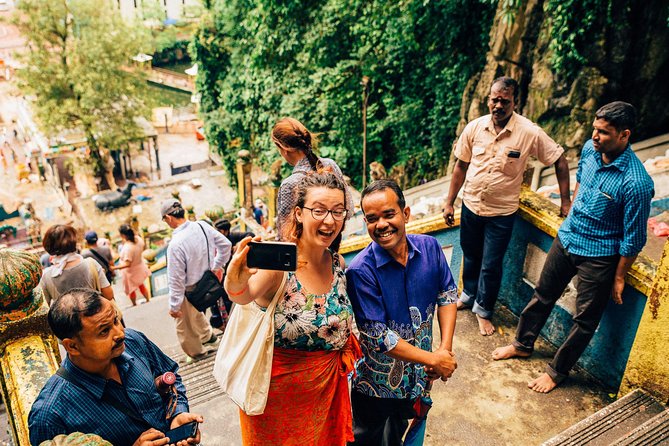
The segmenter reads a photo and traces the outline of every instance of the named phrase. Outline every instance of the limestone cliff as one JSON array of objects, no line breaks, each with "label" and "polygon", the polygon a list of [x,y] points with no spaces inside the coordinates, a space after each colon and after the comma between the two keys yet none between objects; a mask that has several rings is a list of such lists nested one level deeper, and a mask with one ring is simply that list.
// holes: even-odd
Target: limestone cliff
[{"label": "limestone cliff", "polygon": [[[668,22],[669,4],[668,0],[650,0],[642,2],[626,0],[612,0],[605,6],[608,10],[605,18],[596,17],[595,31],[584,37],[592,40],[582,49],[585,60],[584,66],[573,76],[567,77],[554,72],[551,61],[553,53],[549,46],[552,21],[545,9],[547,0],[520,0],[518,8],[512,11],[513,21],[501,19],[507,11],[509,1],[500,0],[496,19],[490,33],[490,42],[484,69],[471,79],[462,99],[461,120],[457,133],[461,132],[468,121],[488,112],[486,100],[492,80],[497,76],[506,75],[516,78],[521,87],[517,111],[541,125],[554,139],[565,147],[569,157],[576,157],[583,143],[589,138],[594,113],[598,107],[613,100],[624,100],[636,106],[639,113],[639,124],[633,137],[633,142],[669,131],[669,81],[669,26]],[[586,11],[574,10],[573,15],[584,14]]]}]

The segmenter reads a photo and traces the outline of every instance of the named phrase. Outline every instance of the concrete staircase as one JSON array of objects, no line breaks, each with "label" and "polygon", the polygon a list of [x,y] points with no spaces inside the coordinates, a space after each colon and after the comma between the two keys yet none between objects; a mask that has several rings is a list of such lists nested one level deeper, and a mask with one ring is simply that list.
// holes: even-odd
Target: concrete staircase
[{"label": "concrete staircase", "polygon": [[578,446],[582,445],[595,446],[613,445],[618,446],[642,446],[669,445],[669,410],[654,398],[642,390],[635,390],[585,419],[545,442],[542,446]]}]

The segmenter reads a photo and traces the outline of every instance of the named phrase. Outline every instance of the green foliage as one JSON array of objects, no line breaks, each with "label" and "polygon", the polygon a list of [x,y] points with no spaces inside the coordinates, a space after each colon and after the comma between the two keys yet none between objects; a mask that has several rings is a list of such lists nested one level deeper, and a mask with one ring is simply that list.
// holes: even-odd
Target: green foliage
[{"label": "green foliage", "polygon": [[197,87],[202,96],[201,108],[209,141],[218,148],[229,172],[233,174],[237,150],[248,149],[265,168],[279,156],[269,139],[270,128],[281,116],[292,116],[303,121],[310,130],[321,135],[320,155],[334,158],[356,185],[361,185],[362,117],[362,76],[370,77],[368,109],[368,162],[379,160],[389,169],[397,164],[411,169],[410,179],[414,185],[422,178],[433,179],[445,169],[458,120],[461,97],[466,81],[482,67],[495,7],[489,0],[220,0],[213,1],[192,42],[189,53],[199,64]]},{"label": "green foliage", "polygon": [[546,16],[551,20],[550,47],[553,53],[552,58],[552,65],[557,75],[562,75],[567,82],[572,81],[578,73],[587,63],[586,53],[602,36],[603,31],[611,24],[611,12],[612,4],[611,0],[547,0],[545,7]]},{"label": "green foliage", "polygon": [[166,52],[168,52],[174,48],[178,43],[177,31],[176,27],[170,26],[161,30],[154,32],[155,36],[154,37],[155,52],[160,54],[164,56]]},{"label": "green foliage", "polygon": [[141,28],[128,25],[122,20],[114,4],[110,0],[106,6],[86,0],[21,0],[15,21],[26,41],[28,50],[23,57],[25,68],[18,72],[21,89],[33,97],[33,106],[38,123],[47,135],[54,136],[65,130],[77,129],[83,132],[87,139],[96,176],[101,176],[107,171],[100,148],[116,149],[142,133],[134,120],[146,113],[143,100],[146,82],[130,68],[131,56],[143,51]]},{"label": "green foliage", "polygon": [[500,12],[500,17],[503,22],[508,25],[514,23],[516,13],[523,2],[520,0],[489,0],[490,4],[495,4],[499,2]]},{"label": "green foliage", "polygon": [[168,65],[191,60],[188,53],[189,40],[181,38],[177,35],[175,27],[171,26],[156,35],[155,40],[156,49],[153,55],[153,66],[159,66]]},{"label": "green foliage", "polygon": [[165,10],[160,0],[141,0],[141,8],[142,20],[147,21],[151,21],[161,23],[167,18]]}]

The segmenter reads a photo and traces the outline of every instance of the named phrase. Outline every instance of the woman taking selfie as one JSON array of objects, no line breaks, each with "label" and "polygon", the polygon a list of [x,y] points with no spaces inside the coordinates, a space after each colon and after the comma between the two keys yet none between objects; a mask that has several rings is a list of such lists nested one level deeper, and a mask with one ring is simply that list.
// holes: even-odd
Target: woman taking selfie
[{"label": "woman taking selfie", "polygon": [[[305,174],[295,190],[296,201],[290,217],[284,226],[283,239],[297,243],[298,248],[297,271],[288,273],[283,289],[278,295],[274,316],[274,351],[269,394],[264,414],[250,417],[240,410],[242,437],[244,445],[276,444],[343,445],[353,440],[351,412],[346,376],[361,353],[357,341],[351,334],[352,310],[347,294],[342,258],[328,248],[342,231],[347,213],[345,187],[335,174],[327,172]],[[231,300],[241,305],[257,305],[267,308],[283,282],[284,273],[279,271],[251,269],[246,264],[250,238],[246,238],[240,244],[228,267],[224,286]]]},{"label": "woman taking selfie", "polygon": [[[273,128],[271,134],[271,139],[278,149],[281,155],[293,168],[292,174],[282,181],[277,198],[277,219],[276,228],[279,235],[283,238],[282,224],[288,220],[295,207],[295,196],[294,191],[297,185],[304,179],[304,175],[311,172],[315,172],[320,169],[330,169],[345,186],[342,172],[335,162],[328,158],[319,158],[314,152],[316,145],[316,138],[301,122],[293,118],[287,117],[278,121]],[[353,216],[354,209],[351,195],[347,191],[346,198],[347,219]],[[340,237],[334,247],[338,248]]]}]

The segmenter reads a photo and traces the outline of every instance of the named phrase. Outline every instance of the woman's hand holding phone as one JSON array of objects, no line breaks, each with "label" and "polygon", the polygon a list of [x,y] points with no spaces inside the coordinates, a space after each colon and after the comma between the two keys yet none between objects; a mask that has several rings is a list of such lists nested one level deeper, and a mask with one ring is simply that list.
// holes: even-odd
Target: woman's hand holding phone
[{"label": "woman's hand holding phone", "polygon": [[247,264],[247,257],[249,249],[248,244],[253,240],[260,241],[260,237],[256,236],[255,238],[247,237],[239,242],[235,253],[232,257],[226,272],[224,286],[232,301],[235,301],[234,296],[244,294],[243,291],[248,288],[248,282],[251,276],[257,273],[258,268],[249,268]]}]

